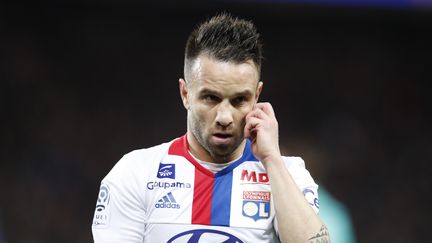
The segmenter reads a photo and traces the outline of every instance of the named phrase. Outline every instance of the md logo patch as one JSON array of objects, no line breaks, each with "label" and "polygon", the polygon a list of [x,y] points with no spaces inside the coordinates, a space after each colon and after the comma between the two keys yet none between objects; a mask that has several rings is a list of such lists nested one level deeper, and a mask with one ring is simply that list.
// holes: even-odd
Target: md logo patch
[{"label": "md logo patch", "polygon": [[164,164],[160,163],[159,168],[157,175],[157,178],[166,178],[175,179],[175,164]]},{"label": "md logo patch", "polygon": [[244,191],[243,194],[243,203],[242,212],[243,216],[249,217],[256,221],[260,219],[266,219],[270,217],[270,200],[271,196],[270,192],[262,191]]},{"label": "md logo patch", "polygon": [[227,243],[242,243],[244,242],[237,237],[225,232],[211,229],[199,229],[195,230],[191,230],[176,235],[167,241],[167,243],[178,243],[182,242],[195,243],[220,242]]}]

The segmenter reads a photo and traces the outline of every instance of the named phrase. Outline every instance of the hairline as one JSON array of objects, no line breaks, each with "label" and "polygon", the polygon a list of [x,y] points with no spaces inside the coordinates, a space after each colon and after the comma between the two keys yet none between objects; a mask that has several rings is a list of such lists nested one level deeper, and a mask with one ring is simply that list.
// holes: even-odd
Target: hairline
[{"label": "hairline", "polygon": [[188,86],[191,80],[192,82],[192,76],[191,72],[193,64],[195,63],[197,59],[203,56],[207,57],[211,60],[219,62],[223,62],[235,64],[240,64],[247,63],[251,62],[256,69],[256,70],[258,74],[258,80],[260,80],[261,74],[261,68],[259,64],[255,62],[253,58],[250,58],[243,61],[227,60],[225,60],[218,58],[214,55],[213,55],[208,51],[204,50],[194,57],[189,57],[185,56],[184,63],[184,78]]}]

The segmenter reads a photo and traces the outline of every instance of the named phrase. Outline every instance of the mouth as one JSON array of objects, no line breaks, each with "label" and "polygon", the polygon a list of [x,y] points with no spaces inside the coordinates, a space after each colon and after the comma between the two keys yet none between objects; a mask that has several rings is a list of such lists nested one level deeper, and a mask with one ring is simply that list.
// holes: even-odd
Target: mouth
[{"label": "mouth", "polygon": [[224,133],[216,133],[212,135],[220,138],[228,138],[232,137],[232,134]]},{"label": "mouth", "polygon": [[215,143],[215,144],[224,145],[229,144],[231,141],[233,136],[232,134],[224,133],[214,133],[212,136]]}]

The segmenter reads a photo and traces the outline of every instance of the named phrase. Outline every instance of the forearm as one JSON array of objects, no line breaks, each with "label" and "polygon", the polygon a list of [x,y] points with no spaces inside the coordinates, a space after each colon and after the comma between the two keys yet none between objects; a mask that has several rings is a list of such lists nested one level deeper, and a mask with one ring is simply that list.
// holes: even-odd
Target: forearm
[{"label": "forearm", "polygon": [[281,156],[275,156],[264,161],[270,181],[279,229],[279,234],[281,241],[285,243],[290,242],[330,242],[326,227],[325,226],[306,200],[303,194],[299,189],[288,170],[286,168]]}]

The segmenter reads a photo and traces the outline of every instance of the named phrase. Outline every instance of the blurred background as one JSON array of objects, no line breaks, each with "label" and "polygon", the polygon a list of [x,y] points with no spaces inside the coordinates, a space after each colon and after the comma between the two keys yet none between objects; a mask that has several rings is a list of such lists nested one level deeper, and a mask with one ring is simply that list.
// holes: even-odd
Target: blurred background
[{"label": "blurred background", "polygon": [[430,242],[431,197],[432,151],[431,110],[432,2],[427,0],[377,0],[237,1],[164,1],[160,3],[134,0],[115,0],[100,2],[89,0],[33,5],[1,4],[0,12],[0,243],[27,242],[92,242],[91,224],[100,182],[122,155],[132,150],[156,145],[182,135],[186,132],[186,114],[179,96],[177,79],[182,77],[184,45],[188,35],[197,24],[222,10],[254,21],[263,37],[265,58],[262,78],[264,82],[263,101],[270,101],[274,106],[280,126],[280,139],[285,155],[302,155],[308,168],[322,190],[321,210],[326,222],[332,224],[331,233],[345,235],[336,242]]}]

